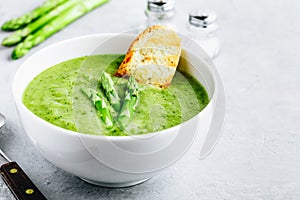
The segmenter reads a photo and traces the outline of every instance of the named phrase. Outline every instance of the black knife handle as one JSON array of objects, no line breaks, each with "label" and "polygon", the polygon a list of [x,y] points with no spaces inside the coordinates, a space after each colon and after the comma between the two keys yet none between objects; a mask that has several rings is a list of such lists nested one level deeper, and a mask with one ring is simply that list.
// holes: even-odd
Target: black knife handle
[{"label": "black knife handle", "polygon": [[19,165],[15,162],[11,162],[5,164],[1,166],[0,171],[1,169],[1,175],[5,181],[16,198],[18,200],[46,200],[46,198],[39,190],[24,172]]}]

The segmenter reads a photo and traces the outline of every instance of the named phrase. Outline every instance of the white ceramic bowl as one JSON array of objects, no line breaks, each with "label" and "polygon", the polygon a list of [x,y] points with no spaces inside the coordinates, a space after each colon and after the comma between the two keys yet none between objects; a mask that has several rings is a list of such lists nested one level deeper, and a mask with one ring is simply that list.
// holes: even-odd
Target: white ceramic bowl
[{"label": "white ceramic bowl", "polygon": [[[224,98],[223,87],[215,68],[209,59],[197,45],[184,37],[182,43],[183,49],[181,63],[183,70],[191,74],[201,82],[206,89],[210,98],[210,102],[204,110],[191,119],[177,126],[158,132],[137,136],[101,136],[89,135],[71,131],[53,125],[34,115],[22,102],[22,96],[25,89],[32,79],[47,68],[66,60],[91,54],[125,53],[136,35],[128,34],[100,34],[98,35],[90,35],[63,41],[48,47],[36,53],[27,59],[20,67],[15,76],[13,84],[13,94],[25,131],[38,151],[49,161],[58,167],[87,181],[99,185],[113,187],[119,187],[133,185],[144,181],[152,177],[175,162],[190,148],[191,144],[195,141],[201,155],[206,155],[217,141],[224,116]],[[214,125],[210,127],[213,121]]]}]

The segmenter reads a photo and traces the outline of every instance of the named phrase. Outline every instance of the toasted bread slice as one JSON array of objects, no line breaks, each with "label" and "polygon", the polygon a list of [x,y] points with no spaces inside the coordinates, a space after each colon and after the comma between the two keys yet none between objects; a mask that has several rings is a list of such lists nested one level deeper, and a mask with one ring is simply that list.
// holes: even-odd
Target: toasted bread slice
[{"label": "toasted bread slice", "polygon": [[133,42],[130,47],[123,61],[119,67],[115,75],[118,76],[133,76],[138,82],[143,83],[150,84],[155,86],[163,88],[169,86],[176,71],[176,69],[179,61],[181,50],[180,42],[181,40],[176,33],[172,30],[164,26],[152,26],[143,31]]}]

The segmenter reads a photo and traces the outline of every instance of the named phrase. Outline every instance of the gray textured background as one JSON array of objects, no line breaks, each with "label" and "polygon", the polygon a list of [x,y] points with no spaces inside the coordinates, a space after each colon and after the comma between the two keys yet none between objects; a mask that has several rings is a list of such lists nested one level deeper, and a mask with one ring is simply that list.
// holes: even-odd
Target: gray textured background
[{"label": "gray textured background", "polygon": [[[260,1],[256,0],[216,0],[182,1],[176,0],[179,16],[184,16],[190,10],[196,7],[214,9],[217,13],[220,27],[219,36],[222,43],[221,55],[215,61],[224,82],[227,97],[226,110],[227,115],[223,135],[213,152],[204,160],[197,159],[197,152],[189,153],[175,165],[163,173],[140,185],[134,187],[119,189],[108,189],[90,185],[48,163],[36,152],[23,131],[13,100],[11,90],[11,84],[16,71],[25,58],[15,61],[9,59],[12,49],[0,47],[0,111],[6,115],[8,120],[7,126],[1,131],[0,140],[0,146],[8,155],[19,163],[43,192],[50,199],[167,199],[201,199],[208,200],[239,199],[254,200],[269,199],[273,200],[300,199],[300,67],[300,22],[299,17],[300,5],[299,1],[271,0]],[[80,19],[32,50],[29,55],[44,47],[64,39],[88,34],[127,31],[137,27],[144,19],[143,9],[145,5],[143,0],[111,0],[111,2]],[[34,0],[0,0],[0,23],[31,9],[43,2]],[[0,200],[14,199],[6,187],[0,181]],[[5,37],[8,33],[0,32],[0,40]]]}]

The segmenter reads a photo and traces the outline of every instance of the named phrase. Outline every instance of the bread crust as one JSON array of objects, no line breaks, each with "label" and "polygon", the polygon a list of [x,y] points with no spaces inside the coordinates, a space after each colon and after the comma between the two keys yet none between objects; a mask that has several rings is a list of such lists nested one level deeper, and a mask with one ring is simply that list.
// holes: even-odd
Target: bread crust
[{"label": "bread crust", "polygon": [[[133,41],[128,50],[126,54],[124,59],[115,74],[116,76],[123,77],[133,76],[138,82],[143,83],[151,84],[160,87],[165,87],[169,86],[175,73],[178,64],[181,51],[180,42],[181,40],[175,32],[167,27],[163,26],[156,25],[150,27],[146,29]],[[150,66],[147,68],[148,64]]]}]

